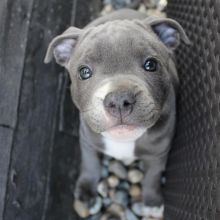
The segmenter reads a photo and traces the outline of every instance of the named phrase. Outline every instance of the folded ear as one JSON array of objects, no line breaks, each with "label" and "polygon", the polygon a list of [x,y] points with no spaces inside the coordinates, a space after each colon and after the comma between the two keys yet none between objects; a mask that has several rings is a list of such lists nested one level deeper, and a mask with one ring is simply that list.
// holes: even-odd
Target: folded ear
[{"label": "folded ear", "polygon": [[82,30],[75,27],[70,27],[63,33],[54,38],[50,43],[48,47],[44,61],[45,63],[49,63],[52,60],[53,56],[54,56],[57,63],[63,66],[65,66],[68,62],[75,46],[79,37],[81,34]]},{"label": "folded ear", "polygon": [[169,48],[173,50],[177,48],[179,45],[181,39],[186,44],[190,44],[190,41],[182,27],[179,23],[172,19],[166,18],[152,17],[150,17],[144,20],[150,25],[153,30],[157,35],[162,42]]}]

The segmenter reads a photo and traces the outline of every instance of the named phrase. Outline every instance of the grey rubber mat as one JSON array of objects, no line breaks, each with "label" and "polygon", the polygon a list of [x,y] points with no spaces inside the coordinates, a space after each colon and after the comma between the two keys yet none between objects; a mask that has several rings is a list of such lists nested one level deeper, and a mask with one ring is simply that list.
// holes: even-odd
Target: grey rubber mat
[{"label": "grey rubber mat", "polygon": [[186,31],[192,43],[191,48],[182,44],[176,53],[178,70],[179,70],[181,84],[178,99],[178,116],[177,131],[173,146],[168,163],[167,176],[167,183],[165,189],[165,196],[166,204],[165,219],[170,220],[220,220],[220,72],[220,0],[170,0],[168,6],[168,16],[175,19],[180,22]]}]

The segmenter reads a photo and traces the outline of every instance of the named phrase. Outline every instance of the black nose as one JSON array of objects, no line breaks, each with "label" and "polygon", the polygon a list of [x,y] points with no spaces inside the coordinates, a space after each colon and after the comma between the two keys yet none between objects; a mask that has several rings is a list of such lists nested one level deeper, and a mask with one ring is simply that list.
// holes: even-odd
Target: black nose
[{"label": "black nose", "polygon": [[113,116],[118,118],[122,118],[128,116],[132,111],[136,101],[135,99],[135,95],[131,92],[127,91],[114,91],[116,92],[111,92],[107,95],[106,96],[104,100],[104,104],[106,111],[112,115]]}]

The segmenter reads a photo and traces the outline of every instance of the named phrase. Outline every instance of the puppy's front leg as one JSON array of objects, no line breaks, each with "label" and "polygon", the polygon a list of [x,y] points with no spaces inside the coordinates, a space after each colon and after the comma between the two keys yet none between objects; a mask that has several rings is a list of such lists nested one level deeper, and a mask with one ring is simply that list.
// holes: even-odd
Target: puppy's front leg
[{"label": "puppy's front leg", "polygon": [[75,192],[75,199],[77,199],[81,201],[89,207],[91,207],[94,205],[97,194],[97,185],[100,178],[101,170],[100,160],[96,151],[90,146],[86,143],[81,143],[81,166],[80,175],[77,182]]},{"label": "puppy's front leg", "polygon": [[148,217],[152,217],[160,219],[164,218],[163,217],[163,210],[164,208],[163,203],[163,199],[161,191],[161,175],[165,168],[166,160],[166,159],[159,158],[155,158],[153,159],[144,161],[146,169],[146,170],[143,182],[143,198],[145,206],[143,210],[144,216]]}]

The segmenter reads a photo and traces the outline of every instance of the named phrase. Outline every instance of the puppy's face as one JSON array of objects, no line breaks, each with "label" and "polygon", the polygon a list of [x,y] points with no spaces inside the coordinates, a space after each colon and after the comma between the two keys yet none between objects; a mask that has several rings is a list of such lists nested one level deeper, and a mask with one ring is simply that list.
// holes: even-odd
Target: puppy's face
[{"label": "puppy's face", "polygon": [[[171,54],[171,48],[176,47],[179,42],[177,30],[163,24],[160,29],[155,32],[150,25],[140,21],[113,21],[96,27],[90,28],[80,33],[77,39],[68,39],[62,40],[62,44],[55,45],[54,54],[59,63],[63,64],[69,70],[71,81],[71,92],[73,100],[87,123],[94,132],[101,133],[112,136],[126,138],[138,137],[148,128],[154,125],[162,113],[164,105],[171,88],[178,80],[175,71],[171,70],[170,65],[174,65],[170,58]],[[65,57],[69,57],[67,62]]]}]

